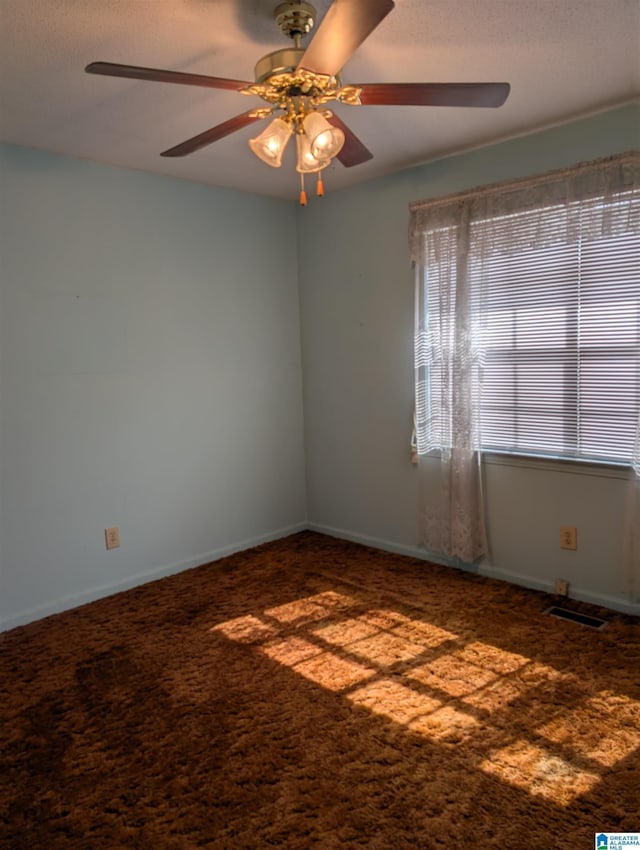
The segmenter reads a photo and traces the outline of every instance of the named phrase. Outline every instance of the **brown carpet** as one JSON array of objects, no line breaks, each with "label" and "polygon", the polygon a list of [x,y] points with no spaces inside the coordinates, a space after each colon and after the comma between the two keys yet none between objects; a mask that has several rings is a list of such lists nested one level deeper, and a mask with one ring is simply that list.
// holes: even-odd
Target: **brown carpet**
[{"label": "brown carpet", "polygon": [[543,615],[553,597],[305,532],[8,632],[1,637],[0,669],[2,768],[0,772],[0,847],[15,850],[84,849],[189,850],[193,848],[494,848],[513,850],[593,847],[594,832],[640,830],[640,623],[625,616],[575,605],[609,620],[601,632]]}]

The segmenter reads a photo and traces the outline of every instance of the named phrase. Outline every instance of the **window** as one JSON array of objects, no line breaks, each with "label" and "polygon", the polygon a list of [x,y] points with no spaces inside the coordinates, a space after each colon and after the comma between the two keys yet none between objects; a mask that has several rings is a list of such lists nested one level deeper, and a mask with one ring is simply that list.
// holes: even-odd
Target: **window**
[{"label": "window", "polygon": [[[513,254],[494,252],[483,269],[479,261],[472,270],[472,285],[480,291],[482,274],[488,278],[483,334],[484,365],[481,398],[481,440],[483,448],[625,462],[631,457],[640,399],[640,233],[630,232],[539,248],[534,244]],[[530,215],[524,213],[505,216],[500,222],[491,222],[495,238],[510,241],[515,231],[528,229]],[[543,214],[549,222],[564,216],[564,208],[547,208]],[[612,199],[609,204],[624,203],[625,198]],[[590,203],[601,207],[601,198]],[[576,212],[588,216],[588,208]]]},{"label": "window", "polygon": [[540,183],[517,184],[425,206],[417,230],[419,309],[416,355],[418,374],[418,452],[455,444],[460,398],[475,413],[463,422],[471,430],[476,417],[479,446],[482,450],[618,463],[630,463],[640,410],[640,189],[637,183],[637,159],[631,181],[624,165],[607,161],[605,169],[584,167],[569,176],[540,178]]}]

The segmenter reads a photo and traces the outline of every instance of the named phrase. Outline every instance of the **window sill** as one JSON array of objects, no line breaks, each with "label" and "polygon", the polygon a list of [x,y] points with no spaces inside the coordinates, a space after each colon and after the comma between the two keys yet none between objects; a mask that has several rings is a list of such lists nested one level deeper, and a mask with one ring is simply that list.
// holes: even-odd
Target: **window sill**
[{"label": "window sill", "polygon": [[604,478],[612,478],[625,480],[629,478],[631,469],[629,465],[620,463],[590,461],[575,459],[565,459],[531,455],[484,451],[482,454],[483,462],[487,464],[552,471],[561,473],[585,475]]},{"label": "window sill", "polygon": [[[534,469],[540,471],[546,470],[574,475],[586,475],[594,477],[619,479],[624,480],[630,479],[632,474],[630,465],[621,463],[590,461],[575,459],[564,459],[560,458],[492,451],[482,451],[482,463],[492,465]],[[440,456],[439,452],[434,451],[425,456],[438,461]],[[418,455],[412,451],[411,462],[416,468],[418,464]]]}]

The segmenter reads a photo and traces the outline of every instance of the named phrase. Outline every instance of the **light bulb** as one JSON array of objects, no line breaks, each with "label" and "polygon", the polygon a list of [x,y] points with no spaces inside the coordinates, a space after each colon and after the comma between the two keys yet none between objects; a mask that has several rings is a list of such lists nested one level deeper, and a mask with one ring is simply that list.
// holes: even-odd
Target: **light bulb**
[{"label": "light bulb", "polygon": [[330,158],[318,159],[312,154],[310,146],[310,141],[308,137],[305,133],[297,133],[296,140],[298,159],[296,168],[299,173],[310,173],[317,172],[327,167],[330,163]]},{"label": "light bulb", "polygon": [[310,141],[310,149],[313,156],[318,160],[331,159],[337,155],[343,147],[345,139],[343,131],[333,126],[319,112],[311,112],[305,118],[303,124],[304,130]]},{"label": "light bulb", "polygon": [[292,133],[292,129],[290,125],[281,118],[275,118],[261,134],[253,139],[249,140],[249,145],[254,154],[267,164],[276,168],[281,166],[282,157],[287,143]]}]

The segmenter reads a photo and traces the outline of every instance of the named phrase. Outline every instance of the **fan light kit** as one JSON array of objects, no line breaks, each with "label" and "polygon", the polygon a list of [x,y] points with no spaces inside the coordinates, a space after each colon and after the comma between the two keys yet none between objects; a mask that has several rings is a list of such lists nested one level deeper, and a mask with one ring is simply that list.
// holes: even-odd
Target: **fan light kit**
[{"label": "fan light kit", "polygon": [[343,86],[339,74],[344,64],[394,7],[394,0],[333,0],[310,44],[304,49],[300,42],[314,27],[317,13],[311,4],[302,0],[279,3],[273,15],[282,33],[293,41],[293,45],[267,54],[256,63],[254,83],[224,78],[104,62],[93,62],[84,69],[93,74],[231,90],[261,98],[268,106],[250,110],[226,121],[162,153],[166,157],[180,157],[194,152],[259,120],[272,118],[266,128],[248,142],[252,152],[270,167],[280,168],[287,143],[295,134],[298,170],[301,183],[300,204],[307,205],[304,174],[317,174],[317,195],[323,195],[322,172],[336,159],[349,168],[367,161],[374,156],[335,112],[326,107],[332,101],[349,106],[372,105],[398,105],[476,107],[497,107],[503,104],[510,91],[509,83],[374,83]]}]

